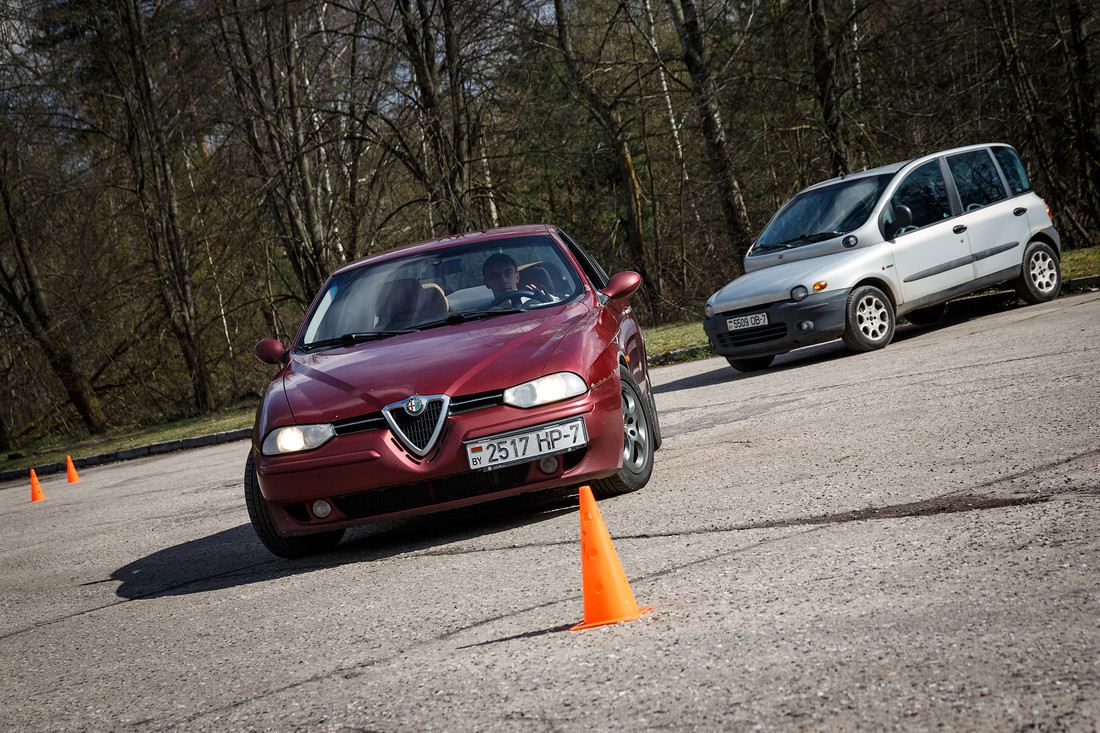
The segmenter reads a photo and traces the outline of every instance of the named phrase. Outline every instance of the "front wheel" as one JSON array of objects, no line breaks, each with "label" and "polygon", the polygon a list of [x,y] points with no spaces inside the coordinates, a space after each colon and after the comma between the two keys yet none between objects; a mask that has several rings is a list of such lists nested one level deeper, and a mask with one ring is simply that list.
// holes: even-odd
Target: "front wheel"
[{"label": "front wheel", "polygon": [[254,458],[250,451],[246,463],[244,481],[245,499],[248,512],[253,528],[260,540],[268,550],[281,557],[292,559],[334,550],[342,538],[344,531],[338,530],[309,535],[286,537],[280,535],[270,517],[270,507],[260,491],[255,475]]},{"label": "front wheel", "polygon": [[620,378],[624,436],[622,466],[615,475],[592,482],[593,494],[600,499],[635,491],[646,485],[652,473],[655,446],[646,407],[630,373],[626,368],[620,366]]},{"label": "front wheel", "polygon": [[885,347],[892,339],[895,327],[895,317],[892,303],[882,291],[873,286],[863,285],[852,290],[847,301],[845,327],[842,337],[849,349],[858,353],[867,352]]},{"label": "front wheel", "polygon": [[1021,275],[1016,284],[1016,291],[1021,298],[1031,304],[1035,304],[1052,300],[1060,292],[1061,280],[1060,264],[1053,249],[1044,242],[1032,241],[1025,250]]}]

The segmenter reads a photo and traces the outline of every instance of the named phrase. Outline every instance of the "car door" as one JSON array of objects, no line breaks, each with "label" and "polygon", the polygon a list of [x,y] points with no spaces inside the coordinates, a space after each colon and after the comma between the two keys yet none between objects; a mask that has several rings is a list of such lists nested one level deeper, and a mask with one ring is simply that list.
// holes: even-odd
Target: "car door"
[{"label": "car door", "polygon": [[893,192],[887,211],[891,220],[897,206],[904,205],[912,211],[912,224],[897,234],[891,246],[904,302],[918,302],[924,299],[934,300],[936,294],[951,290],[973,279],[974,269],[966,231],[958,228],[941,159],[937,158],[921,165],[909,172]]},{"label": "car door", "polygon": [[949,156],[945,159],[963,210],[956,224],[963,226],[969,239],[969,247],[974,260],[974,276],[976,280],[999,280],[1014,276],[1022,261],[1023,251],[1030,233],[1025,209],[1009,198],[1004,181],[988,149],[984,148]]}]

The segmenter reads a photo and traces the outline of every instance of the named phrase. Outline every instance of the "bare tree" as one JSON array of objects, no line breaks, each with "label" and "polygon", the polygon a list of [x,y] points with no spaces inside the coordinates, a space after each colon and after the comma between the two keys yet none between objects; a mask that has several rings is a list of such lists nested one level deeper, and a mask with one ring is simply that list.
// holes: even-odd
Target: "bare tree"
[{"label": "bare tree", "polygon": [[715,83],[709,64],[700,16],[693,0],[667,0],[667,4],[684,52],[684,61],[692,80],[692,89],[708,153],[707,161],[715,180],[719,200],[726,226],[727,235],[733,247],[733,266],[736,274],[742,271],[741,261],[752,240],[752,232],[740,185],[734,168],[723,125]]},{"label": "bare tree", "polygon": [[589,75],[582,71],[573,43],[570,26],[562,0],[554,0],[557,46],[572,81],[584,105],[598,122],[615,154],[621,190],[627,248],[632,264],[638,271],[650,292],[656,297],[660,294],[649,268],[642,222],[642,191],[638,179],[628,135],[622,115],[614,102],[606,100],[591,81]]},{"label": "bare tree", "polygon": [[39,271],[38,258],[33,242],[43,240],[46,235],[34,225],[32,211],[42,203],[25,199],[26,193],[35,188],[24,176],[19,153],[12,148],[13,130],[5,129],[0,141],[0,199],[3,209],[5,227],[0,241],[0,296],[41,349],[50,368],[60,381],[69,400],[90,432],[97,433],[106,430],[106,422],[97,396],[87,375],[74,355],[49,301],[49,289]]},{"label": "bare tree", "polygon": [[832,174],[842,175],[848,172],[847,151],[842,130],[837,77],[837,62],[831,39],[826,15],[825,0],[809,0],[807,7],[811,32],[813,53],[813,63],[818,102],[822,113],[824,129],[830,155]]}]

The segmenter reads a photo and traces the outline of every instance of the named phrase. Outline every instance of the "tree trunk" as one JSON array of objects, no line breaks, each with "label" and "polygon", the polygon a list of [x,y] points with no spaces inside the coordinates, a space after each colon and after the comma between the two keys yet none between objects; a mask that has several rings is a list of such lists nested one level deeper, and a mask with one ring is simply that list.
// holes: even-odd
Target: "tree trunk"
[{"label": "tree trunk", "polygon": [[157,100],[148,57],[149,44],[146,37],[143,10],[138,0],[130,0],[123,4],[125,49],[129,63],[130,80],[119,79],[125,89],[129,87],[135,96],[135,102],[126,101],[129,127],[126,141],[159,289],[168,318],[170,329],[180,348],[191,378],[195,407],[202,413],[215,409],[215,401],[198,326],[198,310],[191,279],[190,245],[182,232],[174,177],[165,127],[165,118]]},{"label": "tree trunk", "polygon": [[653,279],[648,265],[642,222],[642,194],[630,148],[619,112],[604,100],[581,72],[574,50],[562,0],[554,0],[555,17],[558,34],[558,47],[572,79],[586,105],[608,137],[611,149],[615,151],[617,168],[622,191],[624,214],[622,220],[626,233],[626,243],[632,266],[636,268],[653,298],[659,298],[660,294]]},{"label": "tree trunk", "polygon": [[90,433],[105,432],[107,425],[98,398],[89,380],[74,358],[68,345],[61,336],[45,297],[47,291],[39,275],[34,255],[21,223],[21,214],[17,212],[12,187],[22,185],[19,164],[6,144],[0,152],[0,193],[8,230],[14,247],[12,262],[0,254],[0,294],[27,331],[41,348],[51,369],[61,383],[70,401]]},{"label": "tree trunk", "polygon": [[742,260],[752,240],[752,233],[741,189],[733,167],[719,108],[716,89],[706,55],[704,38],[697,9],[693,0],[666,0],[684,52],[684,60],[692,80],[692,91],[700,118],[708,152],[708,161],[718,189],[719,202],[725,219],[727,233],[733,247],[733,267],[735,276],[743,272]]},{"label": "tree trunk", "polygon": [[836,58],[831,41],[827,23],[824,0],[808,0],[808,10],[813,50],[814,75],[817,91],[818,102],[822,112],[825,136],[829,148],[831,168],[833,175],[845,175],[849,170],[846,147],[842,133],[838,86],[836,76]]}]

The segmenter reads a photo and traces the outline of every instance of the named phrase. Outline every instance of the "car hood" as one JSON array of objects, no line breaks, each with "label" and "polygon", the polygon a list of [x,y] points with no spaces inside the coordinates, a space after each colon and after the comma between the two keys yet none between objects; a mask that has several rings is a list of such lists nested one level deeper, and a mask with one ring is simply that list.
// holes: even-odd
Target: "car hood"
[{"label": "car hood", "polygon": [[715,313],[726,312],[789,299],[791,289],[797,285],[803,285],[810,290],[823,271],[832,266],[835,256],[827,256],[777,265],[745,274],[728,284],[711,296],[707,303]]},{"label": "car hood", "polygon": [[357,345],[311,353],[295,353],[281,376],[281,387],[296,423],[327,422],[371,413],[416,394],[423,396],[442,394],[459,396],[507,388],[542,375],[543,366],[563,337],[592,311],[583,303],[572,303],[560,307],[499,316],[475,322],[444,326]]}]

